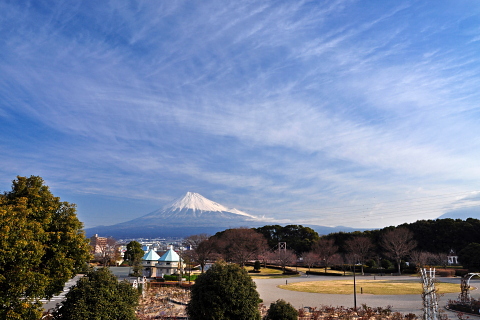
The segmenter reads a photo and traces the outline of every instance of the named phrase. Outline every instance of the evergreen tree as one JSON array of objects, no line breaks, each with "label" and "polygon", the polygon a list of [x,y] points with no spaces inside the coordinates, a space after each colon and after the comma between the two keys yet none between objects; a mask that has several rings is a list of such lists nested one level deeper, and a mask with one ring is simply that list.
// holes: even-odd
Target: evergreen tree
[{"label": "evergreen tree", "polygon": [[85,277],[81,278],[77,284],[67,293],[66,298],[53,312],[53,316],[55,320],[65,319],[66,320],[89,320],[93,319],[110,320],[136,320],[135,309],[138,304],[138,291],[131,286],[128,282],[118,282],[117,278],[112,274],[108,268],[101,268],[94,271],[90,271]]},{"label": "evergreen tree", "polygon": [[480,269],[480,244],[478,243],[471,243],[468,245],[458,253],[459,261],[462,265],[464,268],[468,268],[471,272],[478,272]]},{"label": "evergreen tree", "polygon": [[266,316],[265,315],[264,320],[297,320],[298,318],[298,311],[289,303],[288,303],[281,299],[280,299],[275,302],[271,304]]},{"label": "evergreen tree", "polygon": [[136,241],[132,241],[127,244],[126,251],[124,255],[125,259],[129,262],[129,265],[133,267],[132,274],[134,276],[141,276],[140,272],[141,270],[141,260],[144,254],[144,252],[140,243]]},{"label": "evergreen tree", "polygon": [[259,301],[259,295],[256,290],[256,286],[246,271],[242,268],[235,264],[228,264],[224,262],[217,262],[206,272],[198,277],[194,286],[192,286],[191,299],[187,307],[187,312],[191,320],[258,320],[261,318],[258,307]]},{"label": "evergreen tree", "polygon": [[82,224],[77,218],[75,205],[67,202],[61,202],[59,198],[53,195],[40,177],[32,176],[30,178],[20,177],[13,181],[12,190],[0,196],[0,319],[39,319],[42,309],[40,299],[49,298],[62,291],[64,284],[77,273],[86,267],[86,262],[90,259],[88,242],[82,230]]}]

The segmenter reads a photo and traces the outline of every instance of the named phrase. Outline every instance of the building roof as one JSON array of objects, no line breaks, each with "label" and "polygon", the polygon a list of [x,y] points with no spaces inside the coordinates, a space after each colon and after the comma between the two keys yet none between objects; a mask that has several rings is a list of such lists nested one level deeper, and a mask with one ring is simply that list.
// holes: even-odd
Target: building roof
[{"label": "building roof", "polygon": [[160,256],[156,253],[154,249],[150,249],[142,258],[142,260],[149,261],[156,261],[160,259]]},{"label": "building roof", "polygon": [[175,262],[179,262],[180,260],[180,256],[172,249],[170,249],[157,260],[159,261]]}]

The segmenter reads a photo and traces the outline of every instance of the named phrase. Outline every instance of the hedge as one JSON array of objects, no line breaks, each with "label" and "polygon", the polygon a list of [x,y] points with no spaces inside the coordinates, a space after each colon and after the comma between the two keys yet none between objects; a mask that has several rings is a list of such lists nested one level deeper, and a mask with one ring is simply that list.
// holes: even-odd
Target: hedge
[{"label": "hedge", "polygon": [[306,274],[310,275],[314,275],[331,276],[343,276],[343,274],[339,273],[328,273],[316,271],[307,271]]}]

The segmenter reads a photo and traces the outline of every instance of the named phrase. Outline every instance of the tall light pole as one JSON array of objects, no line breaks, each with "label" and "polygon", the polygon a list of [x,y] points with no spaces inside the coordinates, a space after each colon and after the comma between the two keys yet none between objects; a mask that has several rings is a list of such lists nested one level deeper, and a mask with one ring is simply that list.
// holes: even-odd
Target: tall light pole
[{"label": "tall light pole", "polygon": [[356,265],[354,263],[353,268],[353,274],[354,290],[354,308],[355,312],[357,310],[356,297],[356,280],[355,269]]}]

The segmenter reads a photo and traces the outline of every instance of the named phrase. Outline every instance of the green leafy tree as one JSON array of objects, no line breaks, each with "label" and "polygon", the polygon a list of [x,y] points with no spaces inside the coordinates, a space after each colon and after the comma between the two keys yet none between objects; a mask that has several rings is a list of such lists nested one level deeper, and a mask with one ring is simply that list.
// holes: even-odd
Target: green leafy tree
[{"label": "green leafy tree", "polygon": [[86,263],[90,258],[88,242],[82,230],[82,224],[77,218],[75,205],[67,202],[61,202],[60,198],[53,196],[48,187],[44,185],[43,179],[37,176],[28,177],[18,177],[13,182],[11,191],[0,195],[0,319],[39,319],[42,309],[40,299],[49,298],[62,291],[64,283],[86,267]]},{"label": "green leafy tree", "polygon": [[291,304],[286,302],[282,299],[280,299],[275,302],[271,304],[269,309],[266,315],[263,319],[266,320],[297,320],[298,318],[298,312]]},{"label": "green leafy tree", "polygon": [[263,235],[267,240],[268,244],[271,249],[277,248],[279,242],[286,242],[288,248],[294,250],[296,255],[301,255],[302,253],[310,251],[312,247],[319,239],[318,233],[311,228],[300,225],[288,225],[284,227],[277,225],[268,225],[254,229]]},{"label": "green leafy tree", "polygon": [[480,270],[480,244],[478,243],[470,243],[458,253],[459,261],[462,265],[464,267],[469,269],[470,271],[477,272]]},{"label": "green leafy tree", "polygon": [[132,241],[127,244],[126,250],[124,254],[124,258],[129,262],[129,265],[133,267],[132,274],[134,276],[140,276],[141,266],[141,260],[144,254],[144,252],[140,243],[136,241]]},{"label": "green leafy tree", "polygon": [[246,270],[235,264],[228,264],[224,262],[217,262],[208,270],[197,278],[196,283],[192,286],[191,295],[191,299],[187,307],[187,312],[191,320],[258,320],[261,318],[258,307],[259,301],[259,295],[256,290],[256,286],[248,274]]},{"label": "green leafy tree", "polygon": [[81,278],[75,286],[66,294],[66,299],[53,311],[53,318],[57,320],[62,319],[69,320],[73,319],[78,320],[88,320],[92,319],[111,320],[136,320],[135,309],[138,304],[139,293],[127,281],[118,282],[117,278],[112,274],[108,268],[101,268],[94,271],[90,271],[85,277]]}]

